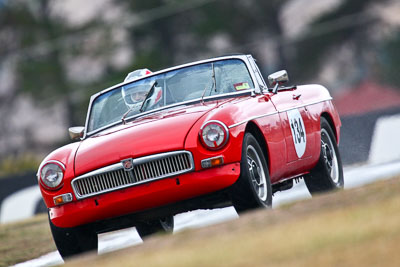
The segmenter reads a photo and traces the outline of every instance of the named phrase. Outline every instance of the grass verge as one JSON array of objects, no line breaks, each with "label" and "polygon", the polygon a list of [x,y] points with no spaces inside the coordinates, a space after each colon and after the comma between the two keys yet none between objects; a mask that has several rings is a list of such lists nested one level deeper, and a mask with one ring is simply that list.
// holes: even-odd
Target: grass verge
[{"label": "grass verge", "polygon": [[52,251],[56,250],[51,234],[47,219],[47,215],[39,215],[27,220],[22,221],[17,223],[13,223],[0,225],[0,266],[8,266],[31,259],[35,258]]}]

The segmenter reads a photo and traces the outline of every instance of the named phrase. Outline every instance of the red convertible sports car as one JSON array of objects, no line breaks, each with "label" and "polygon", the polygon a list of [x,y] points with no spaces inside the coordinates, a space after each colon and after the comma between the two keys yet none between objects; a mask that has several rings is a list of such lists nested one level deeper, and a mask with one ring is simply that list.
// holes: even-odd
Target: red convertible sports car
[{"label": "red convertible sports car", "polygon": [[239,213],[256,207],[271,207],[274,192],[292,188],[295,178],[303,178],[311,194],[343,187],[343,170],[338,148],[341,122],[328,90],[321,85],[283,86],[289,80],[286,71],[280,71],[270,75],[268,87],[252,55],[233,55],[195,62],[155,72],[143,70],[130,73],[124,82],[91,96],[85,127],[73,127],[69,129],[72,139],[77,141],[56,150],[45,158],[38,170],[38,182],[49,213],[49,222],[56,245],[61,255],[66,257],[97,248],[97,234],[109,231],[135,226],[142,238],[159,231],[173,231],[173,215],[196,209],[208,209],[233,205]]}]

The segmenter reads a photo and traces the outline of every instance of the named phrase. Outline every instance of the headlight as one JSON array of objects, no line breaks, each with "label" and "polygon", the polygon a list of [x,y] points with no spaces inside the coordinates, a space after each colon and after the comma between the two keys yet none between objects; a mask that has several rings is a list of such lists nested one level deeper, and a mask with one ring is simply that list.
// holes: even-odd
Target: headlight
[{"label": "headlight", "polygon": [[56,162],[50,162],[48,163],[47,163],[41,168],[40,175],[41,182],[47,187],[50,189],[56,189],[62,182],[64,174],[65,167],[60,163]]},{"label": "headlight", "polygon": [[217,150],[222,148],[227,142],[229,137],[229,133],[228,129],[225,124],[219,121],[207,121],[201,128],[199,133],[200,137],[200,139],[205,147],[211,150]]}]

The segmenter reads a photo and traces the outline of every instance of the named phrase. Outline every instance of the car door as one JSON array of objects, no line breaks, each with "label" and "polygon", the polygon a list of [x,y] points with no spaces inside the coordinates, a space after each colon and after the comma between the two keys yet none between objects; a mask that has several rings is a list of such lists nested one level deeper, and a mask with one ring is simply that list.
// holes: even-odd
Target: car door
[{"label": "car door", "polygon": [[[284,138],[286,154],[286,165],[284,170],[276,170],[276,174],[280,176],[291,176],[303,171],[310,167],[310,165],[315,145],[315,131],[311,116],[302,100],[302,94],[305,94],[295,86],[284,88],[280,88],[276,94],[269,92],[268,88],[254,59],[250,55],[248,58],[257,81],[266,96],[270,99],[278,113],[279,120],[278,124]],[[276,163],[277,166],[282,165]],[[268,136],[265,137],[268,141]]]},{"label": "car door", "polygon": [[282,128],[286,144],[287,174],[285,175],[291,175],[303,170],[304,170],[307,165],[307,160],[311,159],[315,144],[314,139],[314,132],[315,130],[310,115],[306,106],[304,106],[301,93],[296,87],[289,87],[287,88],[281,89],[275,94],[271,94],[271,100],[279,114],[279,117],[282,123]]}]

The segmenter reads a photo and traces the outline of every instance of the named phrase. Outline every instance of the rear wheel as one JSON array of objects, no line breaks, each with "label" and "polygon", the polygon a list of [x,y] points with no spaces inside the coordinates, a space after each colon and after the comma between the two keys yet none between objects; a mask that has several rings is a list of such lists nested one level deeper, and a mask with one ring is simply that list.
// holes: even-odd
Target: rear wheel
[{"label": "rear wheel", "polygon": [[338,148],[335,136],[332,129],[329,124],[325,118],[321,117],[321,150],[319,160],[316,166],[309,174],[305,176],[305,182],[310,193],[312,194],[343,188],[344,182],[343,173],[343,169],[341,159]]},{"label": "rear wheel", "polygon": [[49,222],[54,241],[58,250],[63,259],[73,256],[86,252],[91,251],[97,251],[98,247],[98,242],[97,233],[93,231],[90,226],[87,225],[69,228],[62,228],[55,226],[49,218]]},{"label": "rear wheel", "polygon": [[173,232],[174,224],[174,220],[173,216],[167,216],[167,217],[155,220],[137,223],[136,225],[136,229],[141,238],[144,239],[156,233],[163,233],[161,232],[167,233],[171,233]]},{"label": "rear wheel", "polygon": [[232,186],[232,199],[233,205],[238,213],[253,209],[260,207],[271,207],[272,203],[272,191],[268,168],[265,158],[260,146],[254,136],[250,133],[246,133],[243,140],[241,163],[241,174],[237,182]]}]

